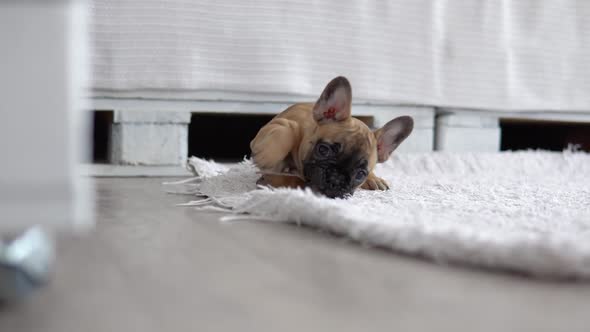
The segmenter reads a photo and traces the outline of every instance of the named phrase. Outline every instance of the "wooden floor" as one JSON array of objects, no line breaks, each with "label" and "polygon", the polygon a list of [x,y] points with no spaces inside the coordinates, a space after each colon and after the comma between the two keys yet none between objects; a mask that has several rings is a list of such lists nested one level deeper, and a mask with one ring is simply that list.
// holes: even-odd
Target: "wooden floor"
[{"label": "wooden floor", "polygon": [[184,197],[163,194],[159,179],[97,179],[97,229],[88,236],[80,238],[64,238],[59,241],[59,259],[52,283],[24,303],[0,308],[0,332],[187,331],[539,331],[590,331],[590,284],[552,283],[532,280],[522,277],[441,265],[376,249],[364,248],[354,243],[309,229],[261,222],[219,223],[216,215],[198,213],[188,208],[174,207],[175,203],[186,201]]}]

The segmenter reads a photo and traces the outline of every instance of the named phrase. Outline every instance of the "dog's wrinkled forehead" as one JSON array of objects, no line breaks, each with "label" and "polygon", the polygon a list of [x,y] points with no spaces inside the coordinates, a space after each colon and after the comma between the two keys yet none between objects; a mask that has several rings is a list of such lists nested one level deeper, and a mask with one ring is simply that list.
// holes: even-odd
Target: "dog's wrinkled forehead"
[{"label": "dog's wrinkled forehead", "polygon": [[368,160],[371,170],[376,158],[376,149],[377,143],[373,133],[366,124],[355,118],[351,118],[348,120],[330,123],[316,127],[312,133],[304,139],[299,151],[300,155],[300,160],[304,161],[312,159],[318,142],[335,143],[340,145],[340,151],[339,155],[346,154],[352,154],[359,155]]},{"label": "dog's wrinkled forehead", "polygon": [[368,164],[367,159],[367,154],[365,150],[357,149],[351,149],[347,151],[343,151],[342,155],[338,159],[338,165],[341,169],[349,171],[354,171],[360,168],[366,168]]},{"label": "dog's wrinkled forehead", "polygon": [[343,155],[365,155],[369,153],[374,144],[371,138],[373,138],[372,133],[369,131],[342,130],[332,133],[332,136],[323,137],[319,137],[316,143],[320,142],[333,143],[341,144],[341,150]]}]

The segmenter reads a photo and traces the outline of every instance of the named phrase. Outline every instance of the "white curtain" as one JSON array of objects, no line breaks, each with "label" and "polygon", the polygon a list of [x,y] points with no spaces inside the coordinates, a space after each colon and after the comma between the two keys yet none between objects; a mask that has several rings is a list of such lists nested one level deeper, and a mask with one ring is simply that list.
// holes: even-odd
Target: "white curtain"
[{"label": "white curtain", "polygon": [[94,0],[92,6],[94,48],[92,60],[94,69],[93,89],[95,96],[147,96],[158,95],[206,98],[212,92],[218,92],[315,97],[331,77],[344,74],[351,80],[355,100],[390,104],[403,103],[503,110],[551,110],[581,112],[590,110],[590,0],[557,0],[549,1],[527,0],[438,0],[373,1],[361,0],[303,0],[281,1],[264,0],[196,1]]}]

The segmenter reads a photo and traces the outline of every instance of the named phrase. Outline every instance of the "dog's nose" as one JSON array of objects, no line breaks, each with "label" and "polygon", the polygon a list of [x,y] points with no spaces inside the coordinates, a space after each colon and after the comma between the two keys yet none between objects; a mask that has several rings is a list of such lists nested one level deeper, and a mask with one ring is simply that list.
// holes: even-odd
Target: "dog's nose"
[{"label": "dog's nose", "polygon": [[348,179],[348,176],[340,172],[336,171],[331,171],[328,175],[326,179],[326,184],[332,189],[341,188],[345,186],[349,183]]},{"label": "dog's nose", "polygon": [[349,176],[337,170],[331,170],[325,175],[324,182],[321,187],[321,192],[325,195],[331,198],[342,198],[350,195],[350,185]]},{"label": "dog's nose", "polygon": [[325,190],[320,191],[322,194],[329,198],[346,198],[351,196],[352,192],[348,190],[337,189],[335,190],[323,189]]}]

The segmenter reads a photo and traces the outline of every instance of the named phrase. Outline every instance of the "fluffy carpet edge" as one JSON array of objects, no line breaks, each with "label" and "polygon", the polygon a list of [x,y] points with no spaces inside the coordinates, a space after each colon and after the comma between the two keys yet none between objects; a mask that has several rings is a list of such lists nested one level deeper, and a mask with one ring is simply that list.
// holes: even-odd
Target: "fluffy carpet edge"
[{"label": "fluffy carpet edge", "polygon": [[[237,218],[258,219],[276,222],[293,223],[317,228],[350,238],[367,245],[380,247],[407,254],[425,257],[438,262],[449,262],[518,272],[544,278],[567,278],[590,279],[590,231],[573,238],[549,232],[504,231],[480,232],[475,228],[449,223],[434,227],[429,223],[437,220],[424,219],[415,222],[405,216],[411,222],[400,222],[360,217],[366,215],[365,206],[352,206],[350,201],[329,199],[315,195],[307,190],[257,188],[254,184],[257,176],[255,167],[247,160],[236,166],[229,168],[223,165],[193,157],[189,162],[190,168],[199,176],[194,183],[185,188],[188,193],[210,197],[211,201],[191,205],[231,212]],[[437,173],[451,184],[455,179],[486,177],[505,177],[514,182],[521,175],[524,180],[542,177],[556,185],[560,181],[587,184],[590,177],[590,155],[568,151],[557,153],[538,151],[480,154],[458,154],[438,153],[397,155],[378,169],[378,173],[394,174],[398,177],[437,179]],[[360,199],[372,200],[379,197],[379,193],[364,193]],[[590,203],[590,191],[582,188],[578,194],[588,196],[580,201]],[[582,220],[581,225],[590,229],[590,221]],[[583,244],[578,240],[589,240]]]}]

